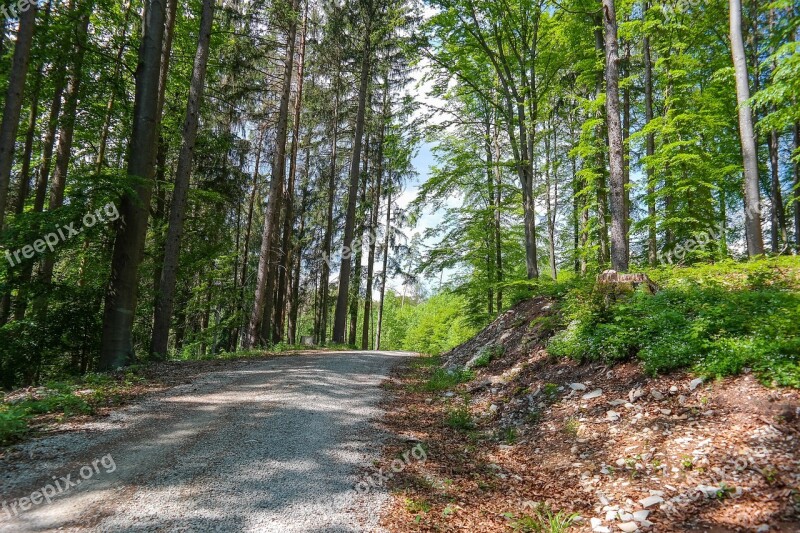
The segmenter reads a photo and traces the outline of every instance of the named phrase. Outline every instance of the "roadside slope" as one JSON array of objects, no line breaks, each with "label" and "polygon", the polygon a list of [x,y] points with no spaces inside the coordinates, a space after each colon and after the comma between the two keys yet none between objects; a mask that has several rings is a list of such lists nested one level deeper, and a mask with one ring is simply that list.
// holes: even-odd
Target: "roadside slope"
[{"label": "roadside slope", "polygon": [[[800,395],[796,389],[767,389],[751,374],[704,382],[683,371],[651,378],[637,361],[611,366],[554,358],[544,348],[556,325],[554,301],[540,297],[514,306],[471,340],[438,358],[416,360],[412,369],[396,376],[387,423],[389,430],[426,444],[428,461],[414,464],[390,484],[397,493],[382,523],[393,531],[533,531],[576,513],[574,531],[799,531],[800,502]],[[406,444],[396,442],[385,451],[386,459],[400,452]]]}]

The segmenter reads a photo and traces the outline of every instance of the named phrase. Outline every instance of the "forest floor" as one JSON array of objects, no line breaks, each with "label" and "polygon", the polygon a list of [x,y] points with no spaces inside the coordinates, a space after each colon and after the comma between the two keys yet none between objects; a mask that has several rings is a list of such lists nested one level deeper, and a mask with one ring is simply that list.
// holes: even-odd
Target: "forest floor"
[{"label": "forest floor", "polygon": [[439,358],[418,358],[387,381],[386,429],[399,437],[387,444],[382,465],[386,465],[418,442],[426,449],[426,461],[412,461],[387,482],[393,496],[381,522],[390,531],[564,531],[571,522],[571,531],[601,532],[620,531],[800,531],[800,393],[795,389],[767,388],[747,371],[740,376],[704,382],[687,373],[674,373],[664,377],[650,378],[636,361],[612,366],[553,359],[543,347],[554,302],[541,298],[522,303],[505,313],[472,340]]},{"label": "forest floor", "polygon": [[162,373],[159,387],[176,385],[148,395],[126,408],[109,411],[106,416],[56,426],[48,434],[5,448],[0,456],[0,532],[50,531],[250,531],[267,532],[375,531],[386,492],[381,490],[355,491],[367,466],[378,460],[386,436],[375,424],[383,416],[379,404],[385,393],[379,385],[388,378],[392,368],[408,360],[410,354],[393,352],[336,352],[165,366],[161,369],[180,367],[182,372]]}]

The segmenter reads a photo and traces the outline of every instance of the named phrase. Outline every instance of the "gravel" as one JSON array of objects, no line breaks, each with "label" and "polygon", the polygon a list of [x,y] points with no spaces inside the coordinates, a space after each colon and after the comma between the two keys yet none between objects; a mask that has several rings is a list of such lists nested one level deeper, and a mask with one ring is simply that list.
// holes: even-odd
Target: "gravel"
[{"label": "gravel", "polygon": [[[48,531],[194,531],[327,532],[378,531],[379,515],[388,495],[380,486],[360,495],[353,490],[367,468],[379,458],[384,435],[374,424],[382,415],[379,405],[383,392],[379,386],[392,368],[410,356],[399,352],[340,352],[327,354],[292,356],[256,361],[232,362],[225,370],[205,374],[196,381],[154,395],[80,431],[35,440],[11,449],[0,463],[0,506],[0,532]],[[15,516],[10,512],[12,503],[68,474],[82,483]],[[92,476],[81,481],[81,467],[95,465]]]}]

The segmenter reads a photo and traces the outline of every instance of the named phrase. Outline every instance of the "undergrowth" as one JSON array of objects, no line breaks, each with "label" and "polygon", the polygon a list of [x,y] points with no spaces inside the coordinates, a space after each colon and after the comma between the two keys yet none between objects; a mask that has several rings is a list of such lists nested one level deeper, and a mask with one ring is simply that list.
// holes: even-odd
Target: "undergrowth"
[{"label": "undergrowth", "polygon": [[560,305],[563,329],[550,340],[548,349],[553,355],[581,360],[597,360],[611,363],[636,358],[642,361],[648,373],[655,375],[686,368],[706,376],[719,377],[738,374],[750,368],[766,384],[800,387],[800,259],[792,256],[744,263],[729,262],[685,268],[668,267],[646,271],[662,289],[653,296],[641,290],[628,292],[591,285],[574,286],[567,293]]}]

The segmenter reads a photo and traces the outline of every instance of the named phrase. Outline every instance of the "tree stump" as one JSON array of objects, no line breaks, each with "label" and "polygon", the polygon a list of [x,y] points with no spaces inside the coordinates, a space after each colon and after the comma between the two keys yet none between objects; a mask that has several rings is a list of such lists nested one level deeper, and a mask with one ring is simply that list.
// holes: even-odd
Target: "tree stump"
[{"label": "tree stump", "polygon": [[597,280],[599,285],[614,286],[627,286],[634,290],[640,285],[644,285],[650,294],[654,294],[659,291],[658,285],[654,282],[645,273],[635,273],[629,274],[619,273],[613,270],[607,270],[598,276]]}]

